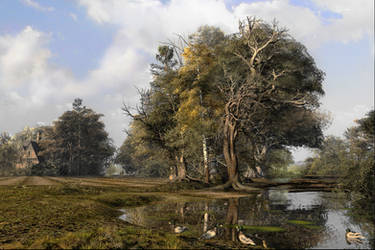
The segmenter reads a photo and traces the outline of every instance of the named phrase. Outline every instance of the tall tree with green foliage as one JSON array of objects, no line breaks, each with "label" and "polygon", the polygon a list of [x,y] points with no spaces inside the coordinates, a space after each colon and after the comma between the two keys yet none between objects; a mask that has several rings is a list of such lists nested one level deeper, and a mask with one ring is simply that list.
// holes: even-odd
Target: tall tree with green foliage
[{"label": "tall tree with green foliage", "polygon": [[[295,145],[296,141],[300,141],[298,146],[309,144],[312,137],[305,141],[297,140],[290,135],[292,131],[284,132],[280,123],[276,122],[269,124],[270,120],[282,121],[281,118],[294,114],[297,109],[301,112],[312,112],[319,107],[318,97],[324,94],[322,89],[323,73],[317,68],[313,59],[302,44],[297,42],[287,34],[286,30],[279,28],[277,24],[269,25],[260,20],[253,18],[247,18],[244,22],[240,22],[240,31],[229,38],[224,50],[219,58],[223,71],[223,78],[219,87],[225,99],[223,133],[224,137],[223,144],[223,152],[228,170],[229,181],[223,187],[231,186],[235,189],[247,189],[238,181],[238,162],[236,144],[239,135],[251,138],[255,155],[264,154],[264,149],[269,150],[268,141],[279,146]],[[317,128],[318,135],[321,135],[319,119],[311,128]],[[255,150],[258,145],[263,149],[259,153]],[[285,115],[280,117],[281,112]]]},{"label": "tall tree with green foliage", "polygon": [[82,99],[75,99],[73,105],[73,110],[67,111],[54,122],[53,127],[49,128],[41,144],[42,150],[42,154],[47,161],[51,159],[53,165],[58,168],[58,174],[66,176],[81,175],[99,175],[103,173],[104,167],[106,167],[114,152],[114,148],[111,141],[108,137],[108,133],[104,129],[104,124],[100,119],[103,115],[99,114],[88,108],[82,105]]},{"label": "tall tree with green foliage", "polygon": [[[181,180],[186,179],[186,169],[183,145],[183,140],[180,140],[181,134],[175,133],[176,122],[175,117],[179,104],[179,97],[175,92],[175,81],[177,77],[177,61],[174,56],[174,51],[172,47],[166,46],[160,46],[156,57],[157,63],[151,65],[151,71],[153,75],[153,80],[150,84],[150,89],[146,90],[140,90],[140,103],[136,108],[134,113],[129,106],[125,105],[123,107],[125,114],[133,119],[132,125],[138,129],[136,133],[142,135],[138,138],[148,147],[163,153],[165,160],[171,162],[170,173],[177,180]],[[177,136],[179,140],[173,139]]]},{"label": "tall tree with green foliage", "polygon": [[12,143],[10,135],[6,132],[2,132],[0,135],[0,175],[8,175],[14,172],[16,162],[19,157],[17,148],[14,143]]},{"label": "tall tree with green foliage", "polygon": [[[206,157],[207,138],[222,139],[222,149],[221,153],[214,150],[216,162],[223,156],[228,172],[228,182],[222,187],[245,188],[239,182],[238,157],[236,146],[248,150],[248,157],[253,168],[259,167],[265,173],[268,152],[278,149],[283,149],[287,146],[305,146],[316,147],[321,143],[324,120],[317,112],[319,105],[318,98],[325,93],[322,91],[323,72],[317,69],[313,59],[307,52],[305,47],[290,37],[284,29],[280,29],[276,24],[270,25],[253,18],[249,18],[244,22],[240,22],[240,32],[225,36],[219,29],[206,26],[201,28],[186,41],[183,49],[175,50],[176,46],[169,47],[165,46],[160,47],[157,57],[159,64],[153,65],[152,70],[154,78],[150,89],[141,93],[141,104],[135,114],[130,113],[128,106],[123,110],[135,120],[141,123],[146,133],[144,139],[153,140],[170,153],[170,158],[176,160],[176,179],[185,179],[195,163],[194,158],[202,158],[205,166],[203,173],[207,182],[208,172]],[[182,55],[176,55],[180,60],[175,60],[173,54],[180,50]],[[212,148],[218,148],[216,143]],[[200,150],[198,145],[202,145]]]},{"label": "tall tree with green foliage", "polygon": [[[208,153],[209,141],[217,133],[222,113],[222,98],[220,98],[220,93],[215,85],[218,72],[220,69],[215,58],[215,51],[225,39],[224,33],[218,28],[209,26],[201,26],[198,31],[190,36],[182,56],[184,60],[184,65],[178,70],[178,78],[175,83],[177,84],[176,91],[180,98],[180,104],[175,116],[177,124],[176,129],[185,139],[186,154],[190,154],[188,158],[198,160],[198,162],[202,162],[204,167],[202,172],[206,183],[209,182],[209,165]],[[197,146],[197,141],[202,141],[201,147]]]},{"label": "tall tree with green foliage", "polygon": [[306,160],[306,173],[310,174],[327,175],[335,175],[340,177],[341,186],[346,190],[354,192],[362,195],[367,199],[374,199],[375,180],[374,177],[375,173],[374,150],[374,123],[375,125],[374,109],[363,118],[356,121],[357,125],[347,129],[345,133],[345,138],[330,136],[326,137],[321,148],[317,150],[315,156]]},{"label": "tall tree with green foliage", "polygon": [[135,173],[140,176],[163,177],[167,177],[170,172],[170,166],[174,166],[175,162],[171,159],[170,154],[164,147],[150,139],[147,129],[144,128],[144,124],[138,121],[132,121],[130,129],[127,132],[127,137],[120,148],[116,157],[115,162],[121,165],[124,170],[128,173]]},{"label": "tall tree with green foliage", "polygon": [[368,199],[375,200],[375,162],[374,158],[375,152],[374,153],[375,144],[374,146],[375,122],[375,113],[372,109],[365,117],[356,121],[357,125],[348,129],[345,134],[345,136],[348,142],[348,148],[346,158],[347,164],[347,168],[342,179],[345,188],[352,191],[357,192],[363,195]]}]

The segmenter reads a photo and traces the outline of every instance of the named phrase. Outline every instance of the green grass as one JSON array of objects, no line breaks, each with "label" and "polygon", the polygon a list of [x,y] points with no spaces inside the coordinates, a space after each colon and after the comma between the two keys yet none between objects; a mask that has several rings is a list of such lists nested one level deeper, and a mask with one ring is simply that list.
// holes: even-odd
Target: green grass
[{"label": "green grass", "polygon": [[306,228],[316,230],[321,230],[323,227],[322,226],[314,225],[302,225]]},{"label": "green grass", "polygon": [[277,226],[266,226],[248,225],[241,225],[240,227],[245,230],[260,232],[284,232],[285,230],[284,228]]},{"label": "green grass", "polygon": [[118,187],[104,187],[82,186],[74,184],[66,184],[54,186],[0,186],[0,249],[28,248],[37,249],[67,248],[72,249],[123,248],[174,248],[225,248],[232,247],[234,243],[221,240],[205,242],[190,236],[191,232],[181,235],[160,231],[156,229],[148,229],[132,225],[117,218],[121,215],[120,208],[140,206],[159,201],[171,194],[165,193],[143,193],[141,189],[134,193],[129,192],[128,188]]},{"label": "green grass", "polygon": [[313,223],[309,221],[299,220],[288,220],[287,222],[291,224],[300,225],[309,225],[313,224]]},{"label": "green grass", "polygon": [[[161,198],[153,195],[143,195],[127,193],[111,188],[80,186],[66,186],[17,186],[13,187],[9,186],[0,187],[0,248],[109,248],[129,247],[137,244],[141,247],[168,247],[167,243],[160,238],[156,239],[159,234],[153,234],[146,230],[132,226],[118,219],[120,207],[129,207],[147,204],[154,201],[161,200]],[[172,245],[179,243],[172,237]],[[142,236],[145,236],[144,243]]]},{"label": "green grass", "polygon": [[308,229],[318,230],[322,229],[322,227],[317,225],[314,225],[313,222],[309,221],[299,220],[288,220],[287,223],[296,225],[304,227]]}]

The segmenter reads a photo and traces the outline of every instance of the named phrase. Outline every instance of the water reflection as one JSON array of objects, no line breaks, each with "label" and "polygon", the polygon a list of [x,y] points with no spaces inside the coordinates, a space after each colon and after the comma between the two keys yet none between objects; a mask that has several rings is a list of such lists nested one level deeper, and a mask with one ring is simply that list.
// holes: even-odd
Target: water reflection
[{"label": "water reflection", "polygon": [[[174,232],[176,227],[183,226],[188,229],[182,234],[198,239],[202,235],[217,227],[215,239],[220,240],[230,241],[234,244],[241,244],[238,239],[240,233],[252,239],[258,246],[266,245],[272,248],[369,248],[369,233],[358,224],[351,220],[347,213],[348,202],[338,197],[333,193],[313,192],[305,192],[293,193],[285,191],[269,190],[258,194],[254,194],[247,197],[239,198],[171,203],[163,203],[123,210],[122,219],[130,223],[160,230]],[[361,233],[366,237],[362,244],[348,244],[345,238],[346,227]]]}]

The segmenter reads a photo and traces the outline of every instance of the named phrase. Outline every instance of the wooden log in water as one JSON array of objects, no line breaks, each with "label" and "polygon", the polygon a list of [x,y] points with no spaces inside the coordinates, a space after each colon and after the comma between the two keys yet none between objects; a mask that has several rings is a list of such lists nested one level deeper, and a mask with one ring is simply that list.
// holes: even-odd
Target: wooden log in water
[{"label": "wooden log in water", "polygon": [[280,186],[286,187],[286,186],[292,189],[330,189],[330,190],[337,187],[338,183],[338,179],[336,178],[300,178],[292,179],[286,182],[282,182],[274,181],[268,179],[262,178],[254,178],[252,183],[248,184],[249,186],[261,188],[274,187],[282,187]]}]

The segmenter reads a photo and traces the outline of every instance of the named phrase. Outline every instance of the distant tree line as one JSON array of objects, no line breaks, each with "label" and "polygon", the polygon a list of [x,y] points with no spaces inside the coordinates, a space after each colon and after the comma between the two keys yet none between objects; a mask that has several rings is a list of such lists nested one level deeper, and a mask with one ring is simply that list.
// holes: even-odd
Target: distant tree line
[{"label": "distant tree line", "polygon": [[169,42],[159,48],[156,58],[156,63],[150,65],[153,78],[148,89],[139,90],[140,104],[134,108],[124,105],[123,109],[126,115],[132,118],[128,135],[118,154],[117,161],[126,167],[142,173],[163,176],[168,175],[175,180],[190,180],[199,179],[210,183],[214,171],[220,180],[225,182],[224,188],[231,186],[236,189],[247,189],[241,183],[240,179],[271,175],[274,169],[280,167],[279,161],[290,162],[288,155],[290,146],[319,147],[323,139],[322,129],[326,124],[327,118],[318,112],[320,98],[324,93],[322,86],[324,73],[316,67],[314,60],[308,53],[305,47],[290,36],[287,31],[275,23],[269,24],[258,19],[250,17],[239,23],[239,32],[226,35],[218,28],[206,26],[200,28],[186,39],[181,37],[177,42]]},{"label": "distant tree line", "polygon": [[[73,109],[65,112],[54,122],[52,126],[43,126],[31,129],[27,128],[11,137],[6,133],[1,134],[0,141],[0,174],[4,175],[15,174],[49,175],[70,176],[95,175],[103,174],[105,169],[110,163],[115,150],[113,144],[104,128],[104,123],[100,120],[103,115],[96,113],[92,109],[82,106],[82,99],[75,99],[73,105]],[[29,168],[23,169],[16,169],[16,163],[21,161],[23,156],[23,146],[31,141],[35,141],[37,146],[36,150],[40,163]]]},{"label": "distant tree line", "polygon": [[375,113],[373,109],[363,118],[356,121],[356,126],[347,129],[343,138],[331,136],[326,137],[321,148],[316,150],[315,156],[308,158],[305,162],[305,173],[309,174],[326,175],[332,175],[339,176],[343,189],[356,192],[361,194],[368,198],[375,199],[375,168],[374,155]]}]

